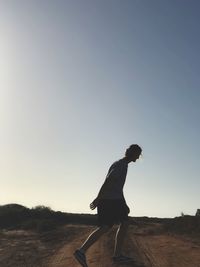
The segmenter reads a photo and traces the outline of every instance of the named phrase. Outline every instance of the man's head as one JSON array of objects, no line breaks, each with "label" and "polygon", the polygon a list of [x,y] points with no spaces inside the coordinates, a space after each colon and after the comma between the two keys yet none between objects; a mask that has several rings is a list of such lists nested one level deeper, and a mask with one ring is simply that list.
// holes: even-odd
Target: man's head
[{"label": "man's head", "polygon": [[142,150],[140,146],[136,144],[131,145],[128,149],[127,149],[125,153],[125,157],[127,158],[129,162],[133,161],[134,162],[139,158],[142,152]]}]

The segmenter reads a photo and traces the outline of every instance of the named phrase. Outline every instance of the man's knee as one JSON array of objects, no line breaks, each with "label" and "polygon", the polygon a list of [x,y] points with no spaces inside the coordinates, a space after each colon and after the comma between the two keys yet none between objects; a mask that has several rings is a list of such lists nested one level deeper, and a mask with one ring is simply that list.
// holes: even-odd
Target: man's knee
[{"label": "man's knee", "polygon": [[120,229],[121,227],[124,228],[128,228],[129,224],[130,224],[129,220],[127,220],[123,221],[120,225]]},{"label": "man's knee", "polygon": [[103,233],[105,233],[109,231],[112,227],[113,226],[103,225],[105,226],[101,226],[100,229],[102,232]]}]

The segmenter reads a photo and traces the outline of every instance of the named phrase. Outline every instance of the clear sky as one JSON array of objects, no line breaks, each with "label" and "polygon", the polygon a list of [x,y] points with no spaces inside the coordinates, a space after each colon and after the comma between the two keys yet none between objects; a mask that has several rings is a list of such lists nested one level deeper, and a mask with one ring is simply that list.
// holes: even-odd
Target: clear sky
[{"label": "clear sky", "polygon": [[133,143],[139,144],[143,149],[143,158],[135,163],[130,163],[124,193],[133,216],[176,217],[183,213],[193,215],[200,206],[200,144],[199,140],[200,132],[200,51],[200,0],[170,0],[166,1],[154,0],[70,0],[63,1],[41,0],[0,0],[0,177],[0,204],[17,203],[30,207],[41,205],[49,206],[53,209],[69,212],[96,213],[89,210],[89,204],[96,196],[111,164],[122,157],[127,146]]}]

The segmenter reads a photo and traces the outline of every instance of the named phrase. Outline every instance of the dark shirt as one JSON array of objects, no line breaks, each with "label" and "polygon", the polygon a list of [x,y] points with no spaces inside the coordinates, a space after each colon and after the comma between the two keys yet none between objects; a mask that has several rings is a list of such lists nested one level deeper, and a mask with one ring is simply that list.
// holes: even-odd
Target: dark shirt
[{"label": "dark shirt", "polygon": [[98,197],[102,199],[122,199],[124,198],[123,189],[126,179],[128,164],[124,159],[120,159],[112,164],[109,170],[104,183],[102,186]]}]

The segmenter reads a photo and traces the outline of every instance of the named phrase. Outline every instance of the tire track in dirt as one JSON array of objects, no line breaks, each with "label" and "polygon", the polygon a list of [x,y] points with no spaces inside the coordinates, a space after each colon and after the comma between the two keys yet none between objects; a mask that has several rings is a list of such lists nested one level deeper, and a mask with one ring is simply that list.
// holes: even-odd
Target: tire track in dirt
[{"label": "tire track in dirt", "polygon": [[200,267],[200,247],[194,244],[190,241],[184,240],[182,238],[168,235],[166,233],[161,235],[138,235],[134,237],[136,241],[138,246],[143,253],[146,257],[152,267]]},{"label": "tire track in dirt", "polygon": [[[94,228],[95,227],[87,226],[76,226],[78,225],[71,227],[73,229],[74,233],[70,237],[60,248],[60,249],[55,252],[43,265],[46,267],[80,267],[79,263],[74,259],[73,254],[74,252],[80,245]],[[66,230],[67,232],[67,228],[66,226]]]}]

